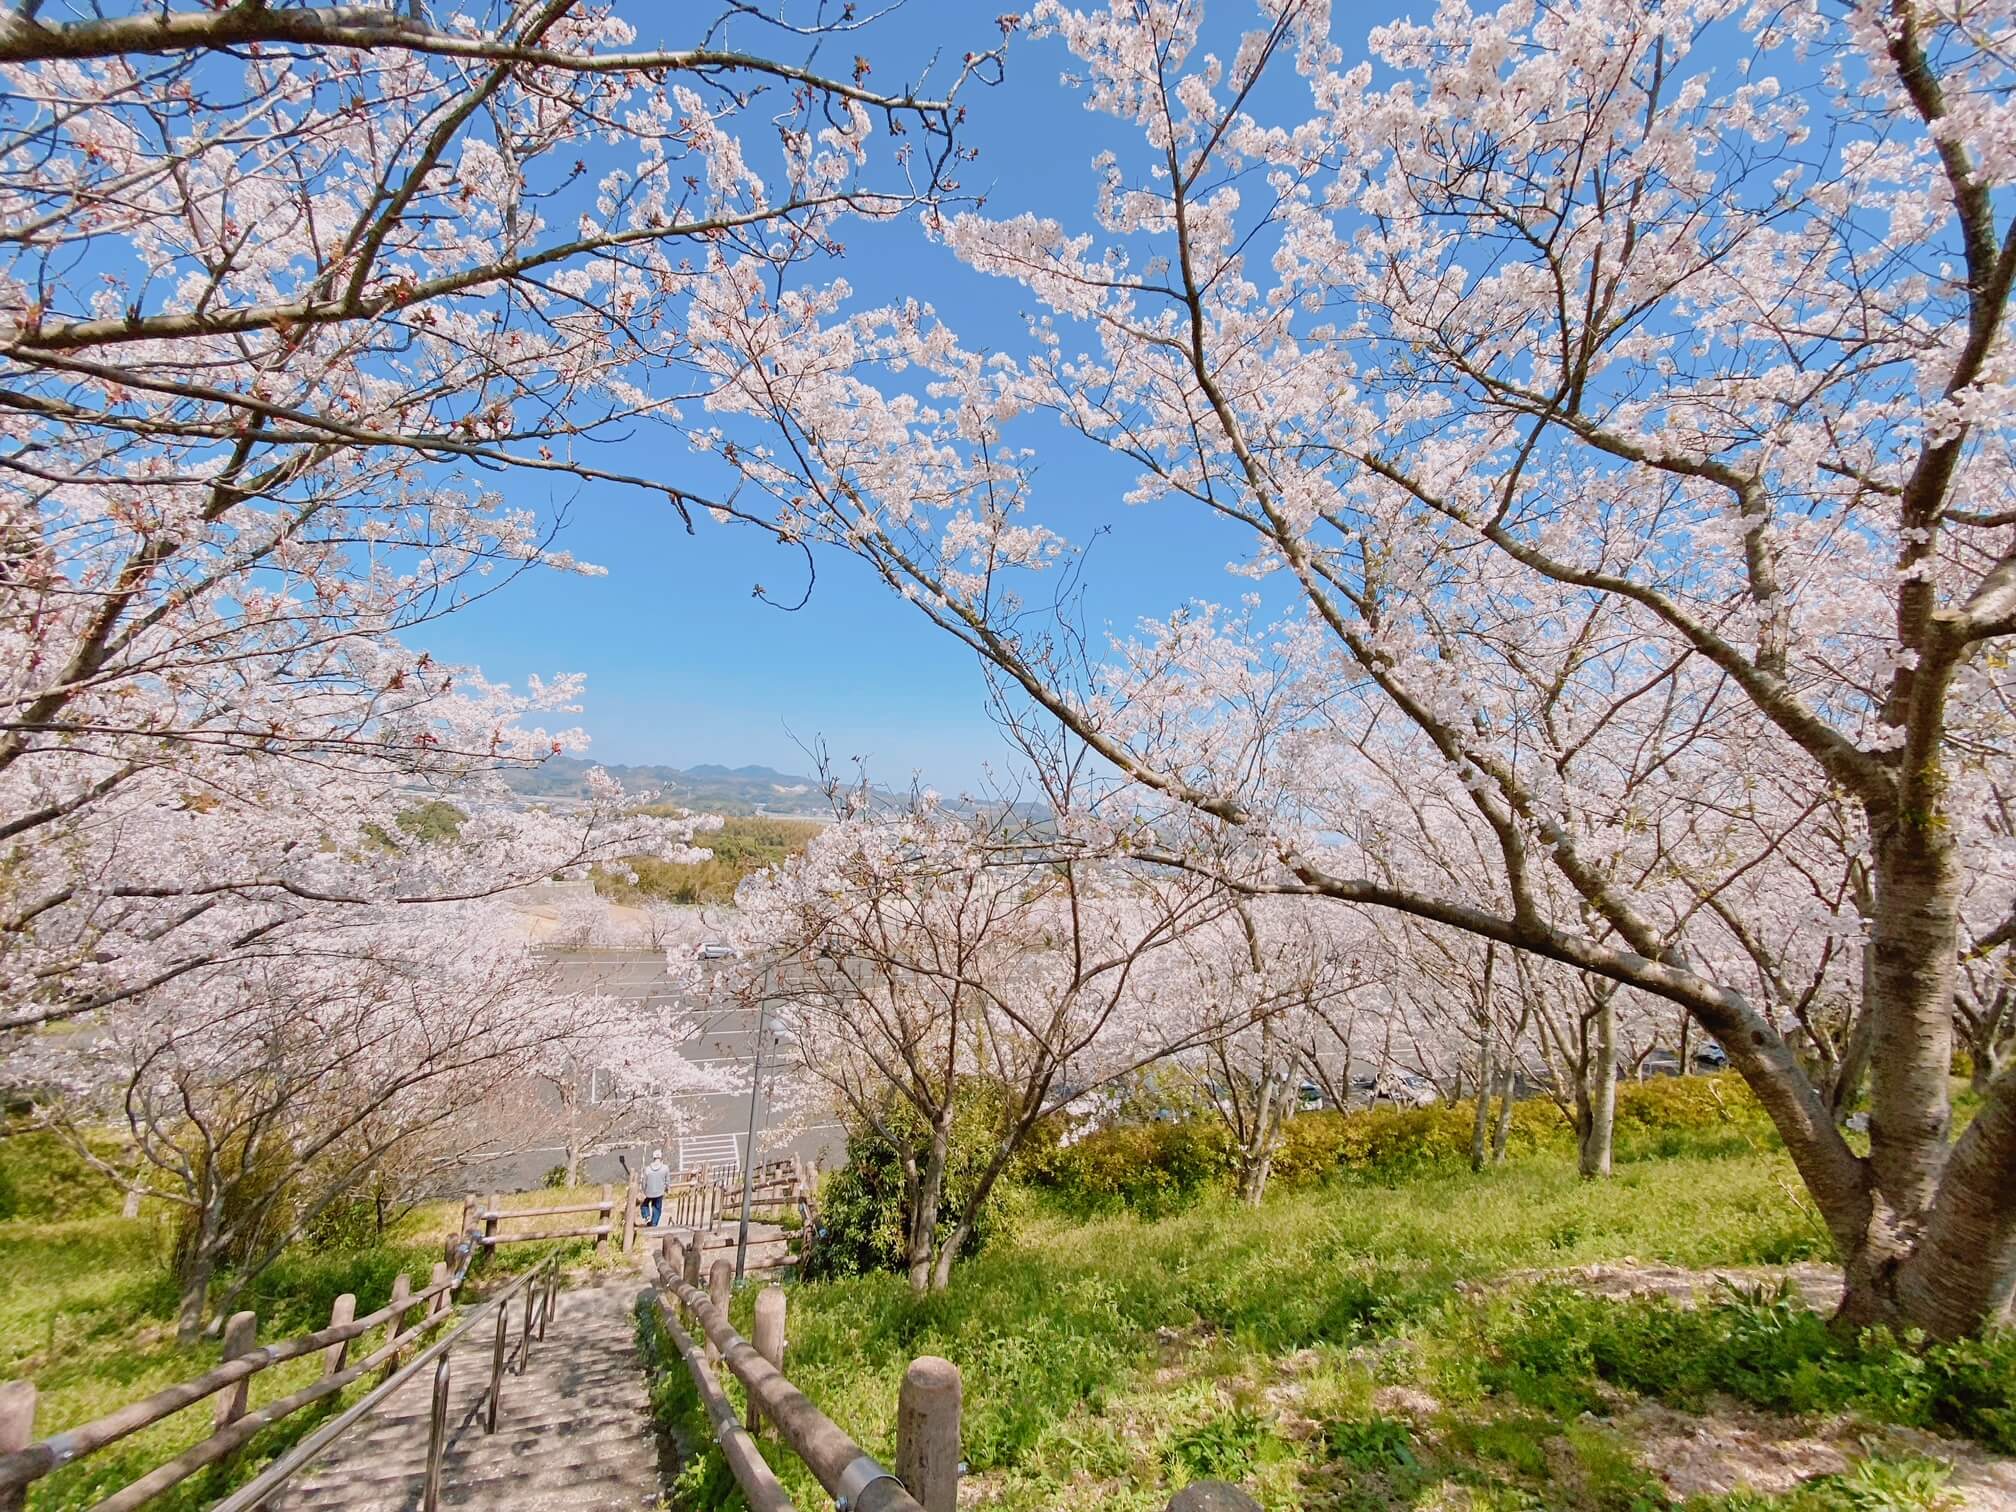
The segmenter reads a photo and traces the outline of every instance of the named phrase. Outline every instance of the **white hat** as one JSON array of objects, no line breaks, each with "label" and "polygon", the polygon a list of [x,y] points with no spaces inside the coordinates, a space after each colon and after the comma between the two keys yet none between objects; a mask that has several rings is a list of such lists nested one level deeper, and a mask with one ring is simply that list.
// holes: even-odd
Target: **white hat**
[{"label": "white hat", "polygon": [[663,1153],[662,1148],[654,1148],[652,1155],[653,1160],[658,1160],[663,1158]]}]

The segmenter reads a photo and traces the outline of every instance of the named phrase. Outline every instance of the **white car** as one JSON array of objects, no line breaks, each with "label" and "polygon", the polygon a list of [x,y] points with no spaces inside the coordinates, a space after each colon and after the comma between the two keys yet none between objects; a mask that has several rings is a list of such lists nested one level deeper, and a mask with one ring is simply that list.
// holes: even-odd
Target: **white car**
[{"label": "white car", "polygon": [[1380,1074],[1375,1080],[1371,1096],[1372,1103],[1386,1101],[1401,1106],[1426,1107],[1439,1101],[1439,1092],[1427,1079],[1415,1073],[1399,1071],[1388,1071]]}]

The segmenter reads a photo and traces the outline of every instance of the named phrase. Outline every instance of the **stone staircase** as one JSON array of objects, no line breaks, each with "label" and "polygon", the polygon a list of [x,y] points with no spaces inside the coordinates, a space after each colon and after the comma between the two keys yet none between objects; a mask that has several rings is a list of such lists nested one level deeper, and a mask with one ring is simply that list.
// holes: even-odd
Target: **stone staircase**
[{"label": "stone staircase", "polygon": [[[639,1512],[659,1506],[662,1482],[659,1440],[648,1409],[643,1372],[635,1344],[634,1305],[641,1289],[638,1277],[627,1276],[607,1284],[561,1292],[544,1339],[534,1339],[524,1377],[505,1373],[495,1434],[484,1433],[481,1403],[490,1375],[493,1334],[481,1324],[452,1351],[447,1440],[441,1479],[442,1507],[568,1512],[621,1508]],[[324,1458],[307,1467],[266,1504],[274,1512],[415,1512],[421,1506],[432,1379],[422,1374],[339,1440]],[[518,1314],[514,1305],[511,1338],[515,1347]]]}]

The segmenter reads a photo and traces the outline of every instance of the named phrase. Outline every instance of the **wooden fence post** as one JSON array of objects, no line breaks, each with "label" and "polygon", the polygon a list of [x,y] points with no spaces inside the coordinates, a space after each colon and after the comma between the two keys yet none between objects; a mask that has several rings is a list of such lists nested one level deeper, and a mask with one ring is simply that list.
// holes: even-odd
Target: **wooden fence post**
[{"label": "wooden fence post", "polygon": [[701,1245],[697,1233],[690,1247],[685,1250],[681,1272],[682,1278],[690,1286],[698,1287],[701,1283],[700,1263],[701,1259]]},{"label": "wooden fence post", "polygon": [[[764,1287],[756,1299],[753,1338],[754,1348],[771,1365],[781,1371],[786,1343],[785,1333],[787,1298],[783,1288],[773,1283]],[[760,1411],[753,1394],[749,1397],[746,1426],[752,1434],[758,1430],[760,1423]]]},{"label": "wooden fence post", "polygon": [[[402,1271],[394,1279],[388,1304],[395,1309],[390,1320],[390,1339],[395,1339],[405,1332],[411,1307],[401,1306],[411,1296],[411,1284],[408,1275]],[[403,1361],[403,1350],[395,1350],[387,1362],[384,1371],[386,1376],[396,1373]]]},{"label": "wooden fence post", "polygon": [[961,1378],[957,1367],[943,1358],[925,1356],[912,1361],[905,1372],[898,1396],[896,1475],[926,1512],[956,1512],[960,1471]]},{"label": "wooden fence post", "polygon": [[[734,1274],[734,1263],[726,1258],[715,1261],[709,1271],[707,1288],[710,1302],[725,1316],[733,1286]],[[705,1353],[708,1363],[713,1364],[719,1361],[719,1351],[710,1338],[706,1342]]]},{"label": "wooden fence post", "polygon": [[460,1226],[464,1234],[470,1233],[475,1226],[480,1198],[474,1191],[465,1193]]},{"label": "wooden fence post", "polygon": [[506,1354],[509,1314],[509,1306],[499,1302],[496,1306],[496,1322],[494,1333],[492,1369],[484,1430],[486,1434],[494,1434],[498,1415]]},{"label": "wooden fence post", "polygon": [[623,1228],[622,1252],[627,1255],[632,1252],[639,1204],[639,1179],[636,1171],[628,1173],[626,1186],[625,1209]]},{"label": "wooden fence post", "polygon": [[[449,1279],[450,1269],[446,1261],[436,1261],[433,1267],[429,1283],[430,1287],[439,1287]],[[429,1308],[430,1315],[445,1310],[449,1304],[449,1296],[445,1290],[434,1291]]]},{"label": "wooden fence post", "polygon": [[[330,1317],[330,1327],[335,1327],[352,1322],[356,1314],[356,1295],[346,1292],[334,1300]],[[343,1369],[349,1347],[349,1340],[342,1340],[328,1346],[324,1352],[324,1376],[334,1375]]]},{"label": "wooden fence post", "polygon": [[[0,1385],[0,1454],[11,1453],[25,1448],[34,1441],[33,1424],[36,1409],[37,1387],[30,1381],[13,1381]],[[24,1485],[7,1491],[0,1491],[0,1512],[21,1512],[25,1508],[28,1487]]]},{"label": "wooden fence post", "polygon": [[[223,1334],[222,1361],[229,1361],[250,1352],[255,1346],[257,1321],[255,1312],[247,1310],[233,1314],[227,1322]],[[222,1389],[218,1397],[214,1422],[215,1429],[223,1429],[247,1411],[250,1380],[248,1376]]]},{"label": "wooden fence post", "polygon": [[483,1234],[486,1239],[492,1239],[496,1236],[499,1220],[497,1216],[500,1207],[501,1194],[492,1193],[486,1198],[483,1219]]},{"label": "wooden fence post", "polygon": [[600,1203],[600,1225],[604,1232],[596,1236],[594,1246],[595,1252],[599,1255],[606,1252],[609,1237],[607,1231],[612,1225],[613,1203],[613,1186],[606,1182],[601,1186]]}]

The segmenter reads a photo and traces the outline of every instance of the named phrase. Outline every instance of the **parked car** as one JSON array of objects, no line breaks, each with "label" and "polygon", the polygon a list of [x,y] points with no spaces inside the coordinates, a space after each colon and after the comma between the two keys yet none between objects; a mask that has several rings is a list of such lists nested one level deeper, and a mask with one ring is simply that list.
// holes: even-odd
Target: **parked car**
[{"label": "parked car", "polygon": [[1693,1058],[1696,1066],[1716,1070],[1725,1069],[1728,1065],[1728,1056],[1719,1043],[1711,1039],[1705,1042],[1695,1050]]},{"label": "parked car", "polygon": [[1439,1101],[1439,1093],[1427,1079],[1415,1073],[1400,1071],[1389,1071],[1380,1075],[1376,1080],[1372,1095],[1372,1102],[1387,1101],[1399,1106],[1426,1107]]}]

